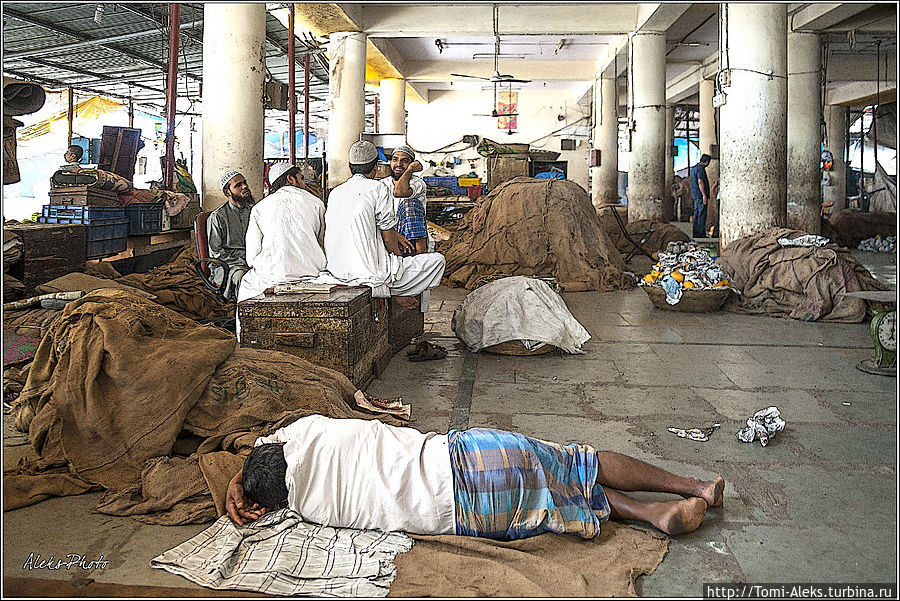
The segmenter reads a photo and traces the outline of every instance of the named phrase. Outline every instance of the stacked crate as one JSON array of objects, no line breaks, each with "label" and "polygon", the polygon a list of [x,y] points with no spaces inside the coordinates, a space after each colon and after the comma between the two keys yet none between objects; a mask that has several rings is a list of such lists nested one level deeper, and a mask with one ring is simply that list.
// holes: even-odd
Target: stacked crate
[{"label": "stacked crate", "polygon": [[124,207],[73,206],[69,205],[43,205],[43,215],[38,219],[39,223],[68,224],[82,224],[86,226],[86,239],[85,252],[81,258],[94,259],[112,256],[126,250],[129,224],[129,219]]}]

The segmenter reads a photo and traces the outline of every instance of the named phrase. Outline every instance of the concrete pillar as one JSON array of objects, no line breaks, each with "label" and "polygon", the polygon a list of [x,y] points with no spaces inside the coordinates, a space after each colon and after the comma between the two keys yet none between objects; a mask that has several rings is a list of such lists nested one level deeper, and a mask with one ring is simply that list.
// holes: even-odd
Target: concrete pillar
[{"label": "concrete pillar", "polygon": [[264,101],[266,9],[264,4],[233,4],[209,2],[204,5],[202,123],[202,160],[201,175],[202,207],[204,211],[214,210],[227,200],[219,186],[219,178],[227,170],[236,169],[244,175],[256,200],[262,198],[264,171]]},{"label": "concrete pillar", "polygon": [[704,231],[709,231],[709,226],[716,223],[717,215],[717,194],[713,194],[713,190],[719,191],[717,185],[719,178],[719,164],[718,153],[714,153],[712,147],[718,143],[715,114],[716,110],[713,106],[713,99],[715,88],[713,81],[704,79],[699,83],[699,146],[701,154],[707,154],[713,157],[706,169],[707,176],[710,184],[709,199],[707,210],[707,222],[704,226]]},{"label": "concrete pillar", "polygon": [[632,111],[635,127],[632,136],[630,164],[628,180],[628,218],[630,222],[642,219],[662,220],[665,182],[665,123],[666,119],[665,104],[665,63],[666,41],[665,32],[637,32],[631,37],[632,55],[629,65],[630,89],[633,95]]},{"label": "concrete pillar", "polygon": [[594,117],[593,148],[600,150],[600,166],[591,168],[591,197],[595,207],[607,204],[619,204],[618,187],[618,130],[616,96],[616,78],[612,76],[602,76],[594,81]]},{"label": "concrete pillar", "polygon": [[328,186],[329,190],[346,181],[351,175],[349,170],[348,155],[350,146],[359,139],[365,125],[364,106],[364,97],[366,54],[366,34],[361,32],[338,32],[331,34],[328,45],[330,97],[331,110],[329,116],[327,147],[328,163]]},{"label": "concrete pillar", "polygon": [[725,87],[726,103],[720,107],[720,249],[739,238],[784,226],[786,214],[787,54],[786,4],[749,4],[729,3],[723,5],[722,16],[727,34],[727,62],[723,60],[723,69],[729,69],[730,84]]},{"label": "concrete pillar", "polygon": [[674,145],[674,125],[675,109],[674,105],[666,105],[666,131],[665,180],[664,196],[665,200],[664,209],[664,221],[668,222],[674,220],[675,216],[674,198],[672,192],[672,187],[674,183],[674,158],[672,149]]},{"label": "concrete pillar", "polygon": [[822,135],[821,72],[821,50],[820,35],[813,33],[789,33],[787,37],[788,87],[787,148],[787,226],[817,235],[820,231],[821,191],[821,172],[820,168]]},{"label": "concrete pillar", "polygon": [[831,210],[831,214],[846,208],[846,164],[844,160],[847,141],[847,134],[846,107],[838,105],[826,105],[824,115],[826,126],[826,135],[825,148],[831,151],[834,157],[833,168],[829,173],[831,184],[822,188],[824,201],[833,201],[834,205]]},{"label": "concrete pillar", "polygon": [[386,79],[380,81],[379,96],[379,133],[394,134],[406,134],[405,86],[406,79]]}]

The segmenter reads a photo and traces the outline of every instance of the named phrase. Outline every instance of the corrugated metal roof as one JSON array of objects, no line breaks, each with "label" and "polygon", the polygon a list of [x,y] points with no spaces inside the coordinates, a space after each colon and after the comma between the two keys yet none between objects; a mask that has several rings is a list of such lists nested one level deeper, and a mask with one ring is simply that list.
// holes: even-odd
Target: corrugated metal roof
[{"label": "corrugated metal roof", "polygon": [[[145,3],[3,2],[3,71],[6,75],[39,82],[50,88],[72,87],[78,90],[126,100],[131,98],[137,105],[158,113],[165,104],[168,45],[168,23],[170,3]],[[178,96],[197,103],[193,110],[198,110],[201,99],[203,27],[203,3],[182,3],[180,17],[180,48],[178,62]],[[287,47],[288,31],[276,17],[266,14],[266,61],[268,76],[284,83],[288,83]],[[311,113],[324,112],[328,77],[327,63],[319,49],[319,57],[311,61]],[[302,55],[318,43],[314,40],[297,38],[296,43],[296,70],[297,90],[302,100],[303,73]]]}]

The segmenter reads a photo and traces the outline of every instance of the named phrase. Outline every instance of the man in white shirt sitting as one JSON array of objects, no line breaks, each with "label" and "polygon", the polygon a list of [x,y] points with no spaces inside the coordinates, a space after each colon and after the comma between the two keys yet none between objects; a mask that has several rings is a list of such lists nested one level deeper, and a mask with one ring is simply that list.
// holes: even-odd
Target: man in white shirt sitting
[{"label": "man in white shirt sitting", "polygon": [[[325,269],[326,261],[323,249],[325,207],[321,200],[305,190],[299,168],[288,163],[278,163],[271,168],[269,177],[272,181],[269,195],[252,207],[246,237],[246,260],[250,269],[242,278],[238,292],[237,303],[258,295],[273,285],[314,279]],[[237,334],[240,341],[240,326],[237,322]]]},{"label": "man in white shirt sitting", "polygon": [[352,285],[369,285],[375,298],[396,297],[398,303],[407,308],[417,308],[419,303],[412,297],[439,285],[445,266],[444,257],[438,253],[425,253],[401,258],[404,251],[414,251],[414,246],[394,229],[398,222],[391,195],[387,187],[374,179],[377,163],[377,149],[369,141],[359,141],[351,146],[349,156],[351,178],[331,191],[325,216],[325,232],[324,245],[328,272],[341,283]]},{"label": "man in white shirt sitting", "polygon": [[[609,518],[644,520],[670,535],[691,532],[701,525],[708,506],[722,505],[724,481],[721,477],[708,481],[680,477],[630,457],[611,452],[599,452],[588,445],[550,443],[516,433],[489,429],[452,430],[446,435],[387,425],[377,420],[338,419],[312,414],[257,440],[243,467],[229,483],[225,504],[226,513],[239,526],[269,511],[287,506],[305,520],[327,526],[427,534],[455,534],[511,540],[548,532],[572,533],[584,538],[598,537],[601,523]],[[676,493],[685,499],[666,502],[642,502],[618,492],[636,490]]]}]

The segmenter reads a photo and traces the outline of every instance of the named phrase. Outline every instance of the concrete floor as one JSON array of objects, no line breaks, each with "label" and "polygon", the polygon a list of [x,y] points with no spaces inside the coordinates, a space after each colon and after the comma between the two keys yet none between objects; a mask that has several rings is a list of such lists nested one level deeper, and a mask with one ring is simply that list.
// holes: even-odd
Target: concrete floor
[{"label": "concrete floor", "polygon": [[[810,323],[729,313],[687,314],[654,309],[642,289],[610,293],[563,294],[572,313],[592,335],[583,355],[518,357],[468,354],[452,334],[450,320],[466,291],[441,287],[434,292],[425,335],[450,349],[447,359],[410,364],[400,352],[368,391],[378,396],[401,396],[412,405],[412,425],[427,431],[480,426],[511,429],[558,442],[578,441],[628,454],[681,474],[704,478],[722,475],[727,480],[724,508],[711,509],[698,532],[672,539],[667,556],[654,574],[637,579],[638,592],[646,596],[701,596],[703,582],[897,582],[897,413],[896,378],[864,374],[854,366],[874,353],[867,324]],[[149,559],[201,531],[205,526],[163,527],[89,513],[100,495],[53,499],[3,515],[3,570],[8,590],[11,578],[33,578],[197,589],[185,579],[149,567]],[[738,442],[734,434],[754,411],[777,405],[788,425],[766,447]],[[23,569],[30,552],[59,557],[71,553],[108,559],[107,569],[58,571]],[[4,419],[4,466],[8,468],[29,448]],[[722,424],[706,443],[680,439],[665,428],[714,425]],[[858,253],[864,263],[894,279],[896,256]],[[669,499],[665,494],[638,494],[645,499]]]}]

